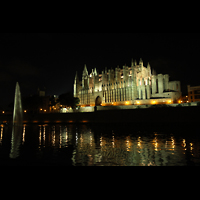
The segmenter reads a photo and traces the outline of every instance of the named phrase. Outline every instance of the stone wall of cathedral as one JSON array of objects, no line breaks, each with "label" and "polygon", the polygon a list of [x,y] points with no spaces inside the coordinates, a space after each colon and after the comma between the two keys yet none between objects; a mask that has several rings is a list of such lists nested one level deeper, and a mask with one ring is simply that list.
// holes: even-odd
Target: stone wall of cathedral
[{"label": "stone wall of cathedral", "polygon": [[151,68],[149,62],[147,67],[144,67],[142,59],[141,59],[138,66],[136,61],[134,62],[132,61],[131,67],[125,66],[124,65],[122,69],[118,67],[115,70],[111,69],[107,70],[106,68],[100,75],[95,68],[89,75],[86,65],[85,65],[82,77],[82,81],[79,81],[77,74],[76,76],[74,86],[74,96],[80,98],[80,105],[84,106],[107,105],[133,104],[135,104],[137,100],[149,100],[153,98],[172,98],[172,102],[181,97],[181,89],[180,82],[178,81],[169,82],[169,76],[167,73],[166,75],[160,74],[156,75],[151,73]]}]

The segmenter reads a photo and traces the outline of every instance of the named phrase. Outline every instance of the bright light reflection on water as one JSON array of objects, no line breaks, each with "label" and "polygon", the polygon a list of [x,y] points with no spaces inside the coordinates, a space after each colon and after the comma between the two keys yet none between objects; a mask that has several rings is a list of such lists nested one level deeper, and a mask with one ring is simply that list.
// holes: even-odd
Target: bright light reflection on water
[{"label": "bright light reflection on water", "polygon": [[[184,134],[183,135],[169,132],[141,132],[121,127],[114,128],[109,127],[82,125],[78,126],[72,125],[62,125],[56,124],[52,125],[48,124],[42,125],[23,125],[22,143],[20,150],[20,155],[22,160],[28,160],[33,163],[34,162],[40,163],[48,165],[54,164],[80,166],[177,166],[200,165],[200,138],[195,136]],[[6,157],[9,152],[8,149],[11,141],[4,135],[8,134],[9,129],[5,126],[1,125],[0,130],[0,160]]]}]

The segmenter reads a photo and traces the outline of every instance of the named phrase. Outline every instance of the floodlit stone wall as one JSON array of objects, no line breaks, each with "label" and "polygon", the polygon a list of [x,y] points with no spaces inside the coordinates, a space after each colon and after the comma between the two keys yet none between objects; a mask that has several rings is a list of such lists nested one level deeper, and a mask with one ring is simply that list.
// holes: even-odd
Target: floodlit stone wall
[{"label": "floodlit stone wall", "polygon": [[169,82],[169,74],[160,74],[156,75],[151,73],[151,68],[149,62],[147,67],[144,67],[142,59],[140,59],[139,66],[136,61],[134,62],[132,61],[131,67],[125,66],[124,65],[122,69],[118,67],[114,70],[113,69],[109,70],[105,69],[101,74],[98,73],[96,67],[89,75],[85,64],[84,70],[82,76],[82,81],[79,81],[77,74],[76,75],[74,85],[74,96],[80,98],[80,106],[92,106],[99,105],[100,100],[102,104],[113,104],[117,105],[127,101],[146,100],[150,100],[153,98],[171,98],[172,102],[178,100],[181,96],[181,85],[180,81],[175,81]]}]

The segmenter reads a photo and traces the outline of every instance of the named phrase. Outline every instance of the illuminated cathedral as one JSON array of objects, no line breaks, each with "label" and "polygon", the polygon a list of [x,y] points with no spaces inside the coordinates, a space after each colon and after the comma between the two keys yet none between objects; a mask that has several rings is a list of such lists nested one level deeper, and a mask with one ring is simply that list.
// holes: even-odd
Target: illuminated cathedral
[{"label": "illuminated cathedral", "polygon": [[166,75],[160,74],[156,75],[155,71],[152,72],[150,64],[148,63],[146,68],[143,64],[142,58],[139,62],[139,66],[136,60],[135,63],[132,59],[131,67],[125,66],[124,65],[122,69],[118,67],[114,69],[105,69],[102,73],[98,73],[97,69],[92,69],[92,73],[89,73],[85,64],[84,69],[82,75],[82,81],[79,81],[78,74],[76,73],[74,85],[74,97],[78,97],[80,100],[80,107],[91,106],[104,106],[131,105],[135,105],[139,104],[143,105],[156,104],[163,104],[172,103],[178,100],[181,96],[181,85],[180,81],[169,81],[169,74],[164,74]]}]

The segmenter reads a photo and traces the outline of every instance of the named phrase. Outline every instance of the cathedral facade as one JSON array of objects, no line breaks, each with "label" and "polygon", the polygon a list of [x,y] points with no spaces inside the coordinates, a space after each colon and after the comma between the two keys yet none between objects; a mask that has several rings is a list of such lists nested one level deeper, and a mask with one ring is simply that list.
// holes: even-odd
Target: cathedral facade
[{"label": "cathedral facade", "polygon": [[138,66],[137,61],[131,63],[131,67],[125,66],[124,65],[122,69],[118,67],[114,69],[105,70],[100,74],[98,73],[96,68],[89,74],[85,64],[84,69],[82,75],[82,81],[80,81],[76,72],[74,87],[74,97],[78,97],[80,100],[80,106],[84,107],[87,106],[99,106],[120,105],[155,104],[159,104],[172,103],[178,100],[181,96],[181,86],[180,81],[169,81],[169,74],[164,74],[166,75],[160,74],[156,75],[154,71],[153,74],[149,62],[146,68],[144,66],[141,58]]}]

